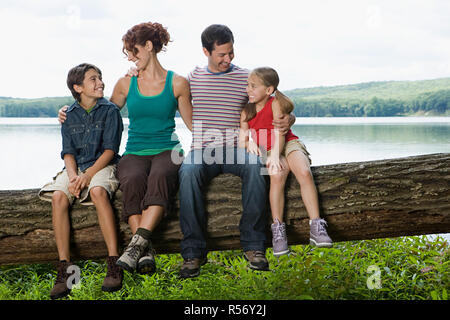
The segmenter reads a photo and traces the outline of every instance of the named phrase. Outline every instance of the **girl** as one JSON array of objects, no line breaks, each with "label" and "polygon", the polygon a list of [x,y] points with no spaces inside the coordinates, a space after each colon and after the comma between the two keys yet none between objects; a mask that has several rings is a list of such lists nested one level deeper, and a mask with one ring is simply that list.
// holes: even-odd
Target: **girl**
[{"label": "girl", "polygon": [[[277,73],[273,68],[264,67],[253,70],[249,75],[247,89],[249,102],[244,108],[241,115],[241,127],[239,141],[240,147],[245,147],[248,152],[262,156],[262,150],[267,152],[266,166],[270,177],[270,189],[269,196],[273,222],[271,226],[273,237],[272,241],[273,247],[273,255],[278,256],[289,252],[283,215],[284,205],[284,190],[286,179],[291,169],[300,185],[301,195],[310,219],[310,243],[319,247],[332,247],[332,241],[325,230],[326,220],[320,219],[318,197],[310,167],[311,160],[304,144],[289,130],[284,136],[271,124],[275,117],[292,112],[294,106],[292,101],[277,89],[279,78]],[[251,131],[252,141],[248,138]]]}]

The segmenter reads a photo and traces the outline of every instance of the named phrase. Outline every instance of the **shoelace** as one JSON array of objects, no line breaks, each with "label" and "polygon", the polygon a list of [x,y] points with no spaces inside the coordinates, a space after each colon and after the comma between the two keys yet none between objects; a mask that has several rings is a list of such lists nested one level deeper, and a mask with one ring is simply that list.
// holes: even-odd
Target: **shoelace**
[{"label": "shoelace", "polygon": [[274,238],[274,241],[283,240],[286,238],[286,232],[285,225],[283,224],[277,224],[275,227],[273,238]]},{"label": "shoelace", "polygon": [[137,260],[141,255],[143,251],[142,247],[138,245],[137,246],[138,238],[136,234],[135,236],[133,236],[132,240],[125,251],[125,252],[135,260]]},{"label": "shoelace", "polygon": [[324,219],[320,219],[317,224],[317,230],[319,234],[324,235],[322,234],[327,234],[325,227],[326,225],[327,227],[327,223]]},{"label": "shoelace", "polygon": [[132,257],[135,261],[136,260],[141,256],[141,251],[142,253],[141,247],[137,245],[132,245],[130,244],[126,251],[128,255]]},{"label": "shoelace", "polygon": [[107,265],[107,276],[111,276],[115,278],[117,278],[120,274],[120,267],[116,266],[116,259],[110,258],[108,258]]}]

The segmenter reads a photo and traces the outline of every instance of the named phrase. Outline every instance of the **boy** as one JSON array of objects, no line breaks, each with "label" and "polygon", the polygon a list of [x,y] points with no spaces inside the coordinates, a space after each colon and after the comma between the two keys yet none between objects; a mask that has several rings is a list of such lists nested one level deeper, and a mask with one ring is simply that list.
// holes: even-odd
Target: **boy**
[{"label": "boy", "polygon": [[103,98],[104,85],[101,72],[96,66],[84,63],[71,69],[68,74],[67,84],[76,101],[67,111],[67,120],[63,123],[61,128],[63,149],[61,154],[65,167],[54,179],[40,190],[39,195],[41,199],[52,202],[52,218],[56,244],[58,251],[59,259],[57,279],[49,295],[53,299],[64,297],[70,293],[67,283],[68,276],[67,269],[71,264],[69,251],[70,241],[69,207],[77,200],[84,205],[95,205],[99,222],[109,255],[107,259],[108,271],[102,286],[103,291],[111,292],[121,289],[123,275],[121,270],[116,265],[118,254],[117,234],[114,215],[110,200],[118,186],[118,181],[115,175],[116,165],[120,157],[118,155],[123,127],[122,119],[118,108],[114,104]]}]

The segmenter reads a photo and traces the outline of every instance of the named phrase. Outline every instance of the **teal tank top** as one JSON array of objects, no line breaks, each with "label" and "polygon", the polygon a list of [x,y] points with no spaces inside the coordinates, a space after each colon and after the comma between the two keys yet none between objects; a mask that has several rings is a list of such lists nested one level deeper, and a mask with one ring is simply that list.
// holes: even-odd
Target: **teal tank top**
[{"label": "teal tank top", "polygon": [[178,149],[182,152],[180,143],[175,131],[175,115],[178,105],[178,103],[174,95],[172,86],[173,72],[168,70],[163,91],[159,94],[154,96],[144,96],[139,92],[137,77],[132,77],[127,98],[128,118],[129,116],[128,138],[124,155],[128,154],[143,155],[154,155],[167,150]]}]

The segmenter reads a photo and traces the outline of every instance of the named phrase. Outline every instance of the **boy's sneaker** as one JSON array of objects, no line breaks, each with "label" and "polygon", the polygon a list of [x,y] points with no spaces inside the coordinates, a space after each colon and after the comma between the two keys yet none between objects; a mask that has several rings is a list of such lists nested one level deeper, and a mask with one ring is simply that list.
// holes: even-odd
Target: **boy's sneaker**
[{"label": "boy's sneaker", "polygon": [[122,256],[118,259],[116,264],[129,272],[133,272],[136,268],[137,264],[139,260],[142,256],[146,249],[148,244],[148,241],[138,234],[135,234],[132,238],[130,242]]},{"label": "boy's sneaker", "polygon": [[244,253],[244,257],[249,263],[249,267],[252,269],[262,271],[269,271],[269,265],[267,260],[263,251],[247,251],[245,252]]},{"label": "boy's sneaker", "polygon": [[123,270],[116,265],[116,263],[119,257],[117,256],[109,256],[107,259],[107,272],[106,276],[103,281],[102,290],[106,292],[113,292],[121,289],[122,287],[123,274]]},{"label": "boy's sneaker", "polygon": [[329,248],[333,246],[332,240],[331,239],[328,235],[326,229],[327,224],[325,220],[323,219],[312,219],[314,220],[310,220],[310,244],[319,247],[324,247]]},{"label": "boy's sneaker", "polygon": [[280,256],[289,253],[289,249],[287,240],[286,231],[286,226],[284,222],[282,224],[277,218],[276,220],[271,226],[272,233],[273,237],[272,239],[273,251],[274,256]]},{"label": "boy's sneaker", "polygon": [[65,260],[61,261],[59,261],[57,267],[57,275],[55,283],[50,293],[50,298],[53,299],[58,299],[67,296],[71,291],[72,290],[68,288],[67,283],[70,274],[67,273],[67,269],[72,263]]},{"label": "boy's sneaker", "polygon": [[142,256],[139,260],[137,266],[137,272],[141,274],[149,274],[154,273],[156,269],[155,256],[155,252],[152,247],[150,240],[147,248],[144,252]]},{"label": "boy's sneaker", "polygon": [[200,273],[200,267],[208,262],[206,256],[205,258],[201,258],[185,259],[182,266],[180,270],[180,277],[184,279],[189,278],[197,277]]}]

